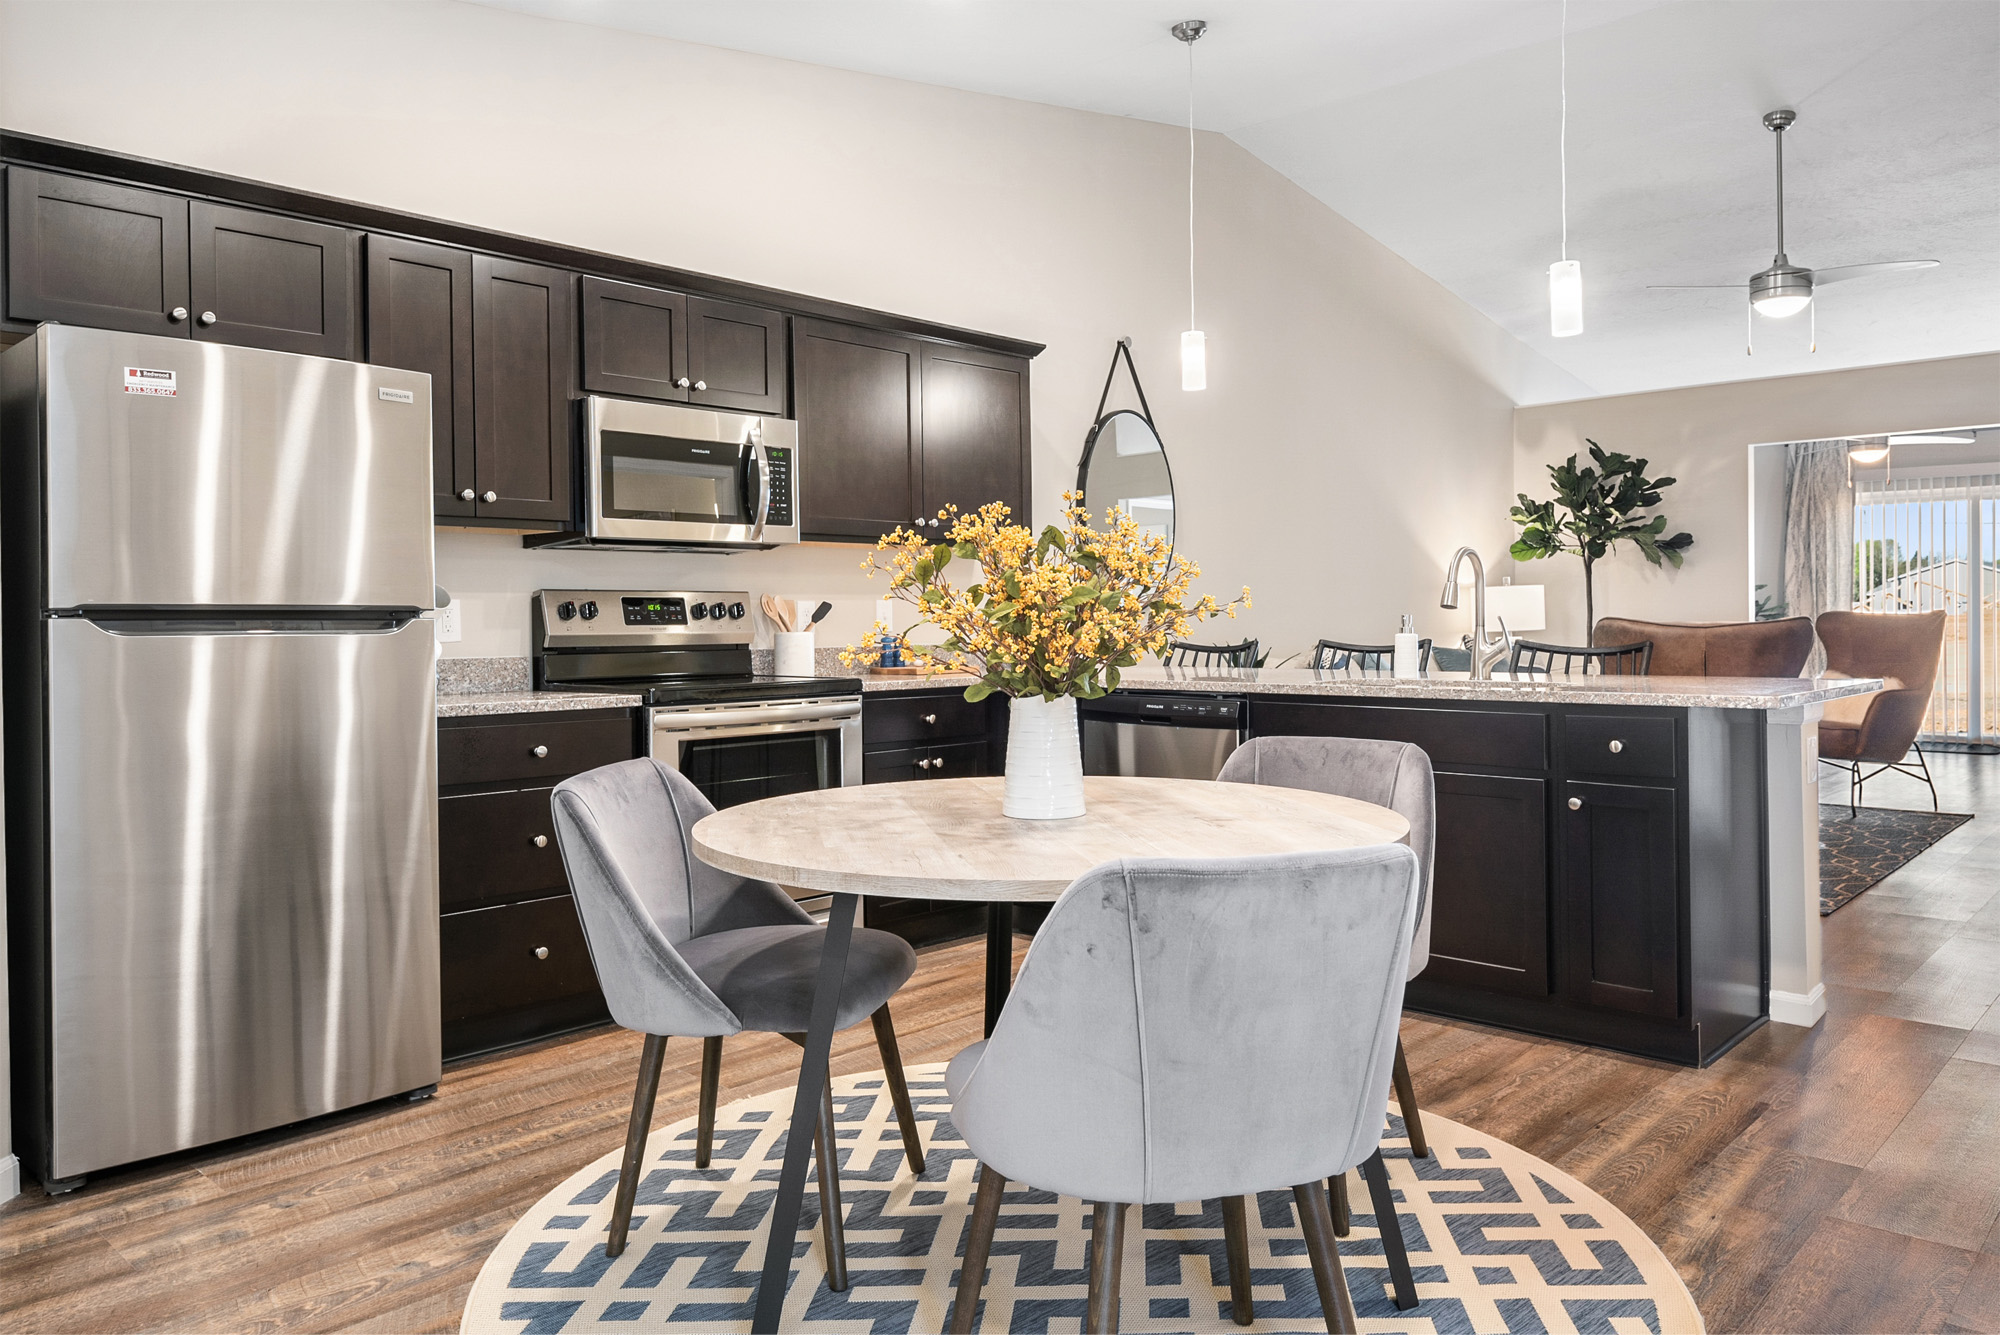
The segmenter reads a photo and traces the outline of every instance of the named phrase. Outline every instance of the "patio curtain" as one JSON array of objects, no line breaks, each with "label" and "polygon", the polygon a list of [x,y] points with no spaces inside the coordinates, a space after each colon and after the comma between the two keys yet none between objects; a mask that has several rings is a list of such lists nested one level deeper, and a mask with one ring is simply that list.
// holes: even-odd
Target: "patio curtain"
[{"label": "patio curtain", "polygon": [[[1854,506],[1846,439],[1794,442],[1786,445],[1786,482],[1787,508],[1783,547],[1784,589],[1788,615],[1817,617],[1825,611],[1848,609],[1852,603]],[[1816,643],[1807,671],[1814,675],[1826,664],[1823,651]]]}]

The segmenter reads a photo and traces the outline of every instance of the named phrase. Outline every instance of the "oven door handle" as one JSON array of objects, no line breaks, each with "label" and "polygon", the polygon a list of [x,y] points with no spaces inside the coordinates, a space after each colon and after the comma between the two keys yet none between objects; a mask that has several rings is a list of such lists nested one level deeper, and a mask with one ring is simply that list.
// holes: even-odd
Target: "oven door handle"
[{"label": "oven door handle", "polygon": [[752,725],[781,724],[831,725],[862,714],[859,699],[836,699],[816,702],[708,710],[654,710],[652,730],[717,735],[721,729],[734,729]]}]

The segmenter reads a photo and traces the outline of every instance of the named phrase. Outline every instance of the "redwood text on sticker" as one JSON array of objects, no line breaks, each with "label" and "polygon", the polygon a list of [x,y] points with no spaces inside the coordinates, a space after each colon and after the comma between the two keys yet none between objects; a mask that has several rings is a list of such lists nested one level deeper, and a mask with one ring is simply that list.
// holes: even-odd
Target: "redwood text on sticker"
[{"label": "redwood text on sticker", "polygon": [[177,397],[177,375],[176,371],[133,367],[124,367],[123,388],[124,393],[168,397]]}]

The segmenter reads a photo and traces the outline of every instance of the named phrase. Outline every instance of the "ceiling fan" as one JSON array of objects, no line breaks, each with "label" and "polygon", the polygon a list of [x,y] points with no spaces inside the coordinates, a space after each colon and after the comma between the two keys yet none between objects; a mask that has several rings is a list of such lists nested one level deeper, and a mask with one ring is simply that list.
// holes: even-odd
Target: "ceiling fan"
[{"label": "ceiling fan", "polygon": [[[1782,150],[1783,132],[1797,119],[1794,110],[1782,109],[1766,113],[1762,123],[1775,134],[1777,252],[1771,266],[1752,275],[1746,283],[1702,285],[1651,285],[1654,290],[1747,290],[1749,301],[1746,319],[1751,311],[1773,318],[1786,318],[1810,307],[1817,286],[1890,272],[1936,267],[1939,261],[1926,259],[1864,263],[1815,270],[1792,264],[1785,252]],[[1746,323],[1746,355],[1753,351],[1749,328]],[[1816,352],[1816,321],[1812,347]]]}]

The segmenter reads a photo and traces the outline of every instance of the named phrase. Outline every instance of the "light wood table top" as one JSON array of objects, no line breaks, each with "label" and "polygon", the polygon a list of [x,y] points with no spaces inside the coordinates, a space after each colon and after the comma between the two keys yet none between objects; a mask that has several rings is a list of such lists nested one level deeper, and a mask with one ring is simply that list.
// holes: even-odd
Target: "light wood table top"
[{"label": "light wood table top", "polygon": [[1002,815],[1002,778],[935,780],[827,789],[752,802],[714,813],[695,824],[693,838],[696,855],[717,868],[810,891],[969,901],[1054,901],[1078,875],[1120,857],[1219,858],[1329,850],[1405,841],[1410,829],[1403,817],[1384,807],[1333,795],[1275,786],[1157,778],[1085,777],[1086,815],[1058,821],[1017,820]]}]

